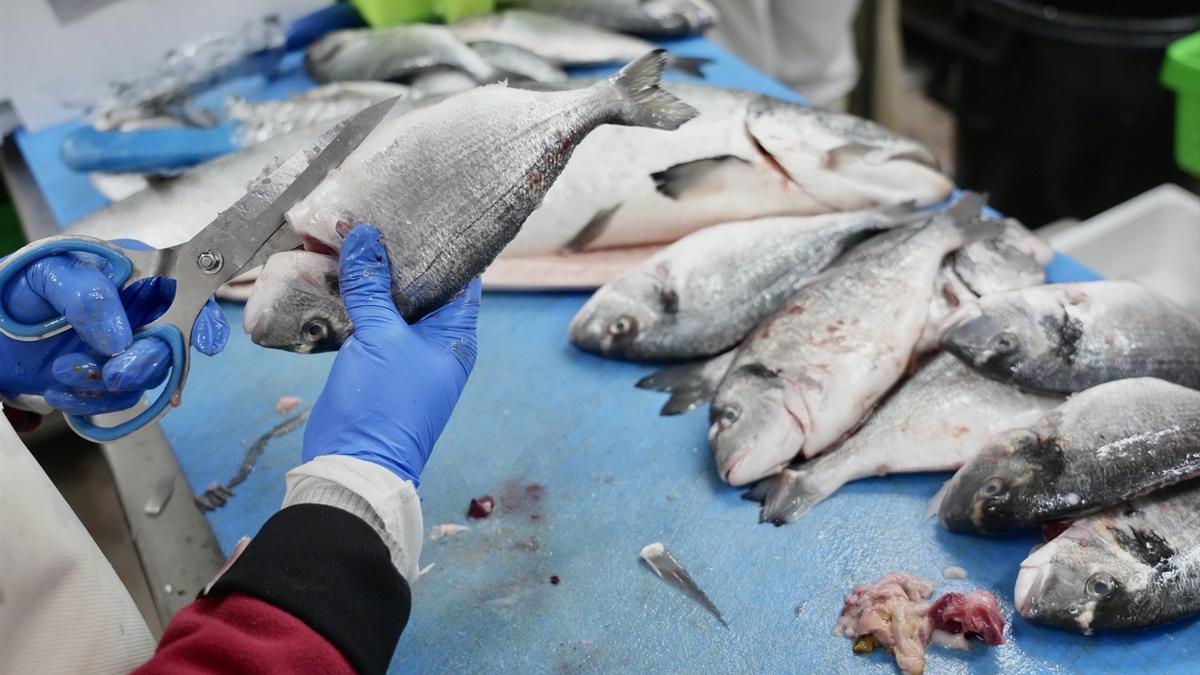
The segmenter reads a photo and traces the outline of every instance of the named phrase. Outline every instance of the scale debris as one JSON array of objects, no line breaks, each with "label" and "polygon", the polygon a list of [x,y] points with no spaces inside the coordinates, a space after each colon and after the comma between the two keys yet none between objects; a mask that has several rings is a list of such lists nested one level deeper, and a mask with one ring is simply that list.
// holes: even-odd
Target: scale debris
[{"label": "scale debris", "polygon": [[641,551],[640,556],[660,578],[679,589],[714,615],[721,624],[728,630],[729,625],[722,615],[720,611],[677,560],[670,554],[662,543],[656,542],[644,547]]}]

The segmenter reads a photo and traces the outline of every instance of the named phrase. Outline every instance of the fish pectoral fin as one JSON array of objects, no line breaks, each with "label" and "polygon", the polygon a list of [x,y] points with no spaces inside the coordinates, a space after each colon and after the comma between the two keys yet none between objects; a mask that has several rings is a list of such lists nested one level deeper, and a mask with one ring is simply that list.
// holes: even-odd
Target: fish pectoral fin
[{"label": "fish pectoral fin", "polygon": [[694,77],[703,79],[705,76],[702,69],[705,66],[712,63],[712,59],[705,57],[698,57],[682,56],[671,54],[668,67],[672,70]]},{"label": "fish pectoral fin", "polygon": [[731,351],[712,358],[674,366],[655,372],[639,381],[636,385],[639,388],[670,393],[671,396],[661,409],[660,415],[669,416],[690,412],[711,399],[732,360],[733,352]]},{"label": "fish pectoral fin", "polygon": [[680,163],[651,174],[657,191],[674,200],[680,200],[690,192],[707,192],[721,190],[725,181],[720,175],[732,171],[753,170],[751,163],[743,158],[727,154]]},{"label": "fish pectoral fin", "polygon": [[622,202],[615,205],[598,211],[576,235],[562,247],[563,253],[576,253],[586,250],[588,246],[596,241],[606,230],[617,210],[621,207]]}]

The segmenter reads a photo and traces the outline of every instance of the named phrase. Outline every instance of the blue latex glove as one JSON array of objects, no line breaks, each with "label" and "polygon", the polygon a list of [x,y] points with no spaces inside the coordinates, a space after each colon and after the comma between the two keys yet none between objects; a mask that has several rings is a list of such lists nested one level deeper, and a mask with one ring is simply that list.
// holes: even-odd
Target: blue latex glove
[{"label": "blue latex glove", "polygon": [[340,259],[340,284],[343,300],[356,330],[337,353],[327,384],[313,408],[304,434],[303,460],[331,454],[355,457],[380,465],[416,485],[434,445],[448,421],[476,360],[476,328],[480,299],[480,281],[476,278],[462,294],[413,325],[406,323],[392,301],[389,262],[377,229],[359,225],[345,238]]},{"label": "blue latex glove", "polygon": [[[0,334],[0,391],[7,395],[32,394],[44,396],[49,405],[72,414],[89,415],[120,410],[135,405],[144,391],[160,385],[169,374],[170,356],[166,342],[153,338],[132,342],[133,328],[147,324],[164,313],[175,293],[175,280],[166,278],[145,279],[119,292],[108,276],[112,270],[107,261],[85,254],[50,256],[34,262],[0,291],[6,307],[14,318],[25,323],[39,323],[61,314],[67,317],[73,328],[51,338],[30,342],[16,341]],[[208,300],[192,331],[192,344],[203,354],[212,355],[222,351],[230,334],[229,326],[215,300]],[[131,248],[150,248],[138,242],[123,241],[119,243]]]}]

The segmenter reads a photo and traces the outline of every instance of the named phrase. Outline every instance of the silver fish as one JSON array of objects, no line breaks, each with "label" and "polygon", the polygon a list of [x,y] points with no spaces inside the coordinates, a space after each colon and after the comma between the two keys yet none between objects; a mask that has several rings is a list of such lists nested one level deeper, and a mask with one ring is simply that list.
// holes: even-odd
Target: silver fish
[{"label": "silver fish", "polygon": [[909,367],[927,318],[936,274],[945,255],[975,239],[997,234],[997,222],[978,220],[983,198],[969,193],[947,210],[930,219],[927,225],[866,260],[836,266],[799,290],[784,307],[755,328],[740,346],[731,367],[718,388],[710,412],[709,438],[721,478],[733,485],[742,485],[780,471],[797,454],[813,458],[855,428]]},{"label": "silver fish", "polygon": [[376,103],[398,96],[408,97],[409,89],[401,85],[374,81],[348,81],[323,85],[281,101],[248,101],[239,97],[231,97],[225,104],[228,118],[237,123],[237,144],[241,147],[253,145],[302,128],[331,125]]},{"label": "silver fish", "polygon": [[[495,14],[477,15],[452,24],[449,28],[462,42],[471,43],[485,41],[516,45],[536,54],[549,61],[563,67],[609,64],[625,62],[655,47],[654,43],[562,17],[516,9],[512,9]],[[709,59],[673,56],[669,67],[696,76],[701,76],[701,68]]]},{"label": "silver fish", "polygon": [[1149,377],[1108,382],[1075,395],[1035,423],[998,434],[972,460],[963,466],[945,487],[938,511],[940,522],[951,531],[992,532],[1063,519],[1104,508],[1200,474],[1200,392]]},{"label": "silver fish", "polygon": [[1200,323],[1172,303],[1148,288],[1129,281],[1103,281],[1042,286],[990,296],[952,317],[942,346],[989,376],[1029,389],[1068,393],[1083,390],[1103,382],[1130,377],[1154,377],[1200,389]]},{"label": "silver fish", "polygon": [[[926,326],[916,348],[917,354],[925,354],[937,348],[941,333],[941,322],[957,308],[976,299],[976,292],[961,279],[955,267],[964,267],[971,272],[964,275],[977,287],[996,291],[1022,287],[1044,282],[1044,266],[1054,254],[1047,245],[1011,220],[1006,220],[1004,230],[999,236],[972,243],[948,256],[938,273]],[[689,412],[710,399],[732,360],[732,350],[711,359],[670,367],[641,379],[636,387],[671,393],[661,412],[664,416]],[[889,230],[857,246],[839,260],[839,264],[850,264],[857,260],[865,260],[909,236],[915,226],[908,225]]]},{"label": "silver fish", "polygon": [[568,79],[567,73],[559,67],[534,52],[517,45],[486,41],[478,41],[470,44],[471,48],[502,74],[523,80],[541,83],[549,83],[562,82]]},{"label": "silver fish", "polygon": [[586,24],[599,26],[620,32],[667,37],[677,37],[697,34],[714,25],[720,16],[718,10],[706,0],[512,0],[511,6],[567,17]]},{"label": "silver fish", "polygon": [[403,81],[434,67],[450,67],[466,73],[478,83],[496,82],[504,77],[482,57],[461,41],[447,27],[424,24],[410,24],[378,29],[367,28],[339,30],[326,35],[308,47],[305,56],[305,67],[310,76],[319,83],[352,80],[372,80]]},{"label": "silver fish", "polygon": [[785,303],[811,276],[822,271],[848,248],[871,233],[928,216],[911,206],[891,209],[797,218],[772,218],[713,226],[686,236],[597,291],[572,319],[567,334],[575,346],[607,356],[640,360],[682,360],[718,354],[736,345],[754,326]]},{"label": "silver fish", "polygon": [[711,613],[726,629],[730,627],[717,607],[703,591],[686,570],[670,553],[662,543],[656,542],[643,547],[639,556],[647,563],[657,576],[684,593]]},{"label": "silver fish", "polygon": [[558,182],[504,254],[513,257],[587,251],[670,242],[707,226],[770,216],[799,216],[868,209],[910,202],[923,206],[945,200],[953,186],[934,166],[932,155],[924,146],[854,116],[819,111],[754,93],[686,83],[666,83],[663,88],[695,106],[701,114],[672,133],[652,129],[607,127],[598,130],[584,142]]},{"label": "silver fish", "polygon": [[[491,86],[472,90],[384,123],[322,183],[286,214],[289,225],[309,241],[310,258],[337,251],[342,241],[339,224],[369,223],[381,229],[392,265],[393,298],[404,317],[413,320],[444,304],[485,268],[512,238],[552,185],[579,142],[596,127],[605,124],[639,125],[672,130],[696,114],[694,109],[656,86],[668,56],[658,49],[629,64],[616,75],[584,90],[545,93]],[[269,260],[244,313],[244,326],[257,344],[306,352],[334,347],[352,328],[343,310],[328,320],[302,319],[307,307],[292,302],[282,286],[265,284],[273,262]]]},{"label": "silver fish", "polygon": [[1021,563],[1015,586],[1015,605],[1019,613],[1031,622],[1088,634],[1097,631],[1138,629],[1163,624],[1200,613],[1200,481],[1190,481],[1073,522],[1064,532],[1034,551]]},{"label": "silver fish", "polygon": [[944,352],[925,365],[885,400],[859,430],[828,453],[769,478],[761,520],[779,525],[794,521],[850,481],[889,474],[955,470],[968,460],[997,432],[1028,422],[1062,402],[1062,397],[1029,394],[982,376]]}]

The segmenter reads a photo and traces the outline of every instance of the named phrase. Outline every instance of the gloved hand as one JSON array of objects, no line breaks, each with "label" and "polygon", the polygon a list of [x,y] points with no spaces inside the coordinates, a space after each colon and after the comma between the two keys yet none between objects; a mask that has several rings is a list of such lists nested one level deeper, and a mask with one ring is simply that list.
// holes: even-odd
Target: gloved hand
[{"label": "gloved hand", "polygon": [[307,461],[321,455],[337,454],[359,458],[382,466],[418,486],[421,473],[460,396],[476,358],[476,328],[480,299],[480,280],[475,278],[461,295],[411,326],[403,319],[392,301],[389,262],[377,229],[360,225],[351,231],[342,245],[340,261],[340,289],[355,331],[338,352],[325,387],[310,413],[303,440],[303,459]]},{"label": "gloved hand", "polygon": [[[6,395],[31,394],[44,396],[48,404],[71,414],[88,415],[115,411],[136,405],[143,391],[159,386],[169,373],[170,355],[166,342],[153,338],[132,342],[133,328],[147,324],[164,313],[175,293],[175,280],[167,278],[145,279],[119,292],[110,279],[111,265],[105,260],[86,254],[61,254],[39,259],[1,290],[2,300],[14,319],[31,324],[62,314],[74,328],[50,338],[29,342],[17,341],[0,334],[0,391]],[[192,344],[203,354],[212,355],[222,351],[230,334],[229,326],[215,300],[208,300],[191,333]],[[128,248],[149,248],[139,242],[121,241]]]}]

